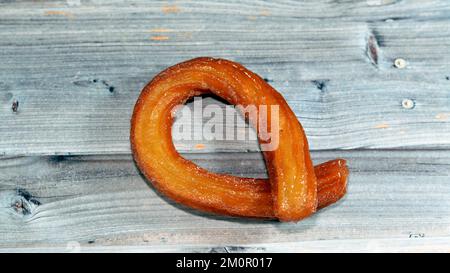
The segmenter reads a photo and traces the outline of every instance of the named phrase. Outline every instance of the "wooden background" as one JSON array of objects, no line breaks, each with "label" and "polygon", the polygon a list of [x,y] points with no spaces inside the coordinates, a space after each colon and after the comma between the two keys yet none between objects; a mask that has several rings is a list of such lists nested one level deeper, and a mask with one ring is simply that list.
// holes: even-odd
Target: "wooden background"
[{"label": "wooden background", "polygon": [[[19,1],[1,0],[0,5],[0,251],[185,251],[208,252],[283,251],[450,251],[450,2],[446,0],[248,1],[121,1],[79,0],[56,1]],[[129,144],[129,121],[133,106],[142,87],[159,71],[178,62],[198,56],[222,57],[237,61],[259,74],[282,93],[305,127],[315,164],[338,157],[348,158],[351,174],[347,196],[337,204],[300,223],[288,223],[230,218],[204,214],[174,204],[154,191],[139,173],[131,158]],[[201,142],[177,141],[176,146],[184,156],[213,171],[245,176],[266,177],[265,169],[256,141],[205,141]],[[406,61],[406,67],[396,67],[393,62],[400,58]],[[220,103],[207,97],[205,103]]]}]

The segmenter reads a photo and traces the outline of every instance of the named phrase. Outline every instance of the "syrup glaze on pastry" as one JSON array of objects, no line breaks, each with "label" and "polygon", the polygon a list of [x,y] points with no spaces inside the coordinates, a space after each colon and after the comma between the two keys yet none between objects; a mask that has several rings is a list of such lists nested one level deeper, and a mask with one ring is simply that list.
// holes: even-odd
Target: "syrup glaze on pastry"
[{"label": "syrup glaze on pastry", "polygon": [[[202,57],[190,60],[171,67],[163,71],[144,87],[135,106],[131,124],[131,145],[135,161],[142,172],[158,190],[177,202],[200,210],[227,215],[248,217],[275,218],[281,221],[297,221],[309,216],[317,210],[337,201],[345,194],[348,172],[344,159],[337,159],[313,167],[305,134],[299,121],[282,96],[272,87],[257,75],[237,63],[227,60]],[[212,173],[183,158],[176,150],[173,144],[171,132],[174,108],[192,97],[203,94],[213,94],[235,105],[278,106],[279,123],[278,134],[272,134],[272,138],[277,137],[278,148],[271,150],[263,151],[269,179],[243,178],[225,174]],[[254,126],[258,122],[250,116],[248,122]],[[262,140],[257,129],[260,145],[268,141]],[[267,120],[271,119],[271,112],[267,112]]]}]

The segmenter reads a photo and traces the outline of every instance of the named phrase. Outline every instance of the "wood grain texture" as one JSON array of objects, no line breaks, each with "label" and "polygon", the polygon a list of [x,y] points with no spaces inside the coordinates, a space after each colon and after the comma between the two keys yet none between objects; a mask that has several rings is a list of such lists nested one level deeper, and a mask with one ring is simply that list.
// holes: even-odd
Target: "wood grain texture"
[{"label": "wood grain texture", "polygon": [[0,248],[0,253],[19,253],[24,252],[29,253],[56,252],[79,253],[77,252],[89,253],[116,252],[120,253],[124,252],[135,253],[179,252],[186,253],[263,253],[267,252],[274,253],[286,253],[284,252],[307,253],[311,252],[318,253],[342,253],[371,252],[376,253],[381,252],[410,253],[421,252],[427,252],[431,253],[440,252],[449,253],[450,237],[437,237],[433,238],[417,238],[395,239],[365,239],[343,240],[329,240],[309,241],[290,243],[278,243],[231,246],[199,245],[149,245],[107,246],[83,245],[76,242],[69,242],[66,246],[54,247]]},{"label": "wood grain texture", "polygon": [[[0,155],[115,154],[129,153],[129,121],[134,103],[142,87],[159,71],[180,61],[203,55],[227,58],[240,62],[266,79],[283,94],[305,127],[312,150],[363,148],[450,148],[450,53],[450,3],[446,1],[313,1],[278,1],[274,3],[263,1],[195,1],[182,2],[105,1],[1,1],[0,6],[0,121]],[[256,141],[203,141],[205,148],[202,152],[223,151],[257,151]],[[176,147],[185,152],[195,152],[196,141],[179,141]],[[404,70],[392,66],[395,58],[404,58],[407,64]],[[404,99],[413,101],[413,109],[402,108]]]},{"label": "wood grain texture", "polygon": [[[342,201],[299,223],[284,223],[223,217],[203,214],[174,204],[156,193],[139,174],[129,156],[125,155],[110,156],[36,157],[3,158],[0,162],[0,247],[5,251],[20,251],[26,249],[41,251],[74,250],[78,245],[85,251],[217,251],[228,246],[236,251],[282,251],[284,246],[291,251],[449,251],[450,228],[450,153],[444,150],[438,151],[382,151],[371,150],[367,151],[313,152],[313,159],[317,163],[339,156],[348,159],[351,170],[348,193]],[[258,177],[266,177],[264,164],[259,153],[219,153],[213,154],[184,154],[188,158],[211,171]]]},{"label": "wood grain texture", "polygon": [[[450,252],[450,2],[445,0],[257,1],[176,1],[112,0],[0,1],[0,252],[51,252],[55,251],[116,252],[268,252],[350,252],[354,251],[431,252]],[[315,164],[338,157],[348,158],[351,171],[348,195],[337,204],[298,224],[230,218],[204,214],[174,204],[154,191],[136,169],[130,155],[128,133],[132,109],[142,87],[156,74],[170,65],[198,56],[222,57],[237,61],[259,74],[282,93],[306,129]],[[176,147],[187,158],[212,171],[252,177],[267,177],[256,140],[175,140]],[[406,68],[395,68],[394,61],[400,57],[406,61]],[[226,106],[211,98],[205,98],[202,104]],[[235,130],[244,131],[247,125],[241,124]],[[330,151],[334,149],[354,149],[347,151]],[[189,125],[184,120],[175,124]]]}]

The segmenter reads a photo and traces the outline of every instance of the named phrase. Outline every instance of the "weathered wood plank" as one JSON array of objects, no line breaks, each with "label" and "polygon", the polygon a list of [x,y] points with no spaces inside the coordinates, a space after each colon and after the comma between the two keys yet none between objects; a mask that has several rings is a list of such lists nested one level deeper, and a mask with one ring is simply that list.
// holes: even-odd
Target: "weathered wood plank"
[{"label": "weathered wood plank", "polygon": [[[140,90],[148,80],[165,67],[186,59],[203,55],[229,58],[240,62],[269,80],[271,84],[283,94],[305,127],[313,150],[344,148],[450,147],[450,75],[449,64],[450,26],[448,1],[348,1],[339,4],[327,1],[313,3],[284,1],[277,3],[255,1],[249,2],[230,2],[189,1],[173,6],[163,2],[150,5],[141,1],[115,1],[111,4],[107,1],[61,1],[1,2],[0,17],[0,155],[82,154],[129,153],[128,133],[131,110]],[[255,141],[203,141],[206,151],[256,151],[257,146]],[[196,141],[178,141],[177,148],[185,152],[195,151]],[[399,56],[407,61],[406,69],[397,69],[391,64]],[[402,100],[410,100],[415,104],[412,109],[402,108]],[[12,102],[19,102],[17,112],[12,111]]]},{"label": "weathered wood plank", "polygon": [[233,246],[197,245],[149,245],[101,246],[83,245],[76,242],[70,242],[65,246],[58,247],[0,248],[0,252],[8,253],[35,252],[39,253],[46,252],[64,252],[75,253],[82,252],[86,253],[117,252],[142,253],[168,252],[199,253],[262,253],[266,252],[275,253],[308,253],[312,252],[317,253],[325,252],[326,253],[333,252],[337,253],[348,252],[352,253],[359,252],[391,252],[398,253],[413,252],[446,253],[450,252],[450,237],[437,237],[433,238],[418,238],[396,239],[366,239],[344,240],[329,240],[309,241],[290,243],[280,243],[262,244]]},{"label": "weathered wood plank", "polygon": [[[201,251],[206,251],[203,246],[230,246],[267,245],[267,250],[276,251],[281,249],[269,244],[290,242],[291,251],[313,250],[324,251],[333,249],[347,251],[362,249],[373,250],[395,250],[395,246],[399,246],[398,251],[429,250],[442,250],[450,235],[450,154],[448,150],[434,151],[370,151],[313,152],[313,158],[317,163],[340,156],[348,159],[351,170],[348,193],[338,204],[326,209],[306,220],[296,224],[232,218],[207,215],[179,206],[160,196],[146,184],[128,155],[108,156],[45,157],[3,158],[0,163],[0,247],[4,249],[33,247],[39,249],[66,248],[67,243],[77,243],[83,246],[100,247],[111,246],[110,250],[119,250],[121,246],[137,246],[136,250],[142,250],[149,246],[148,251],[166,250],[170,251],[194,249],[187,246],[199,247]],[[264,163],[259,153],[225,153],[221,154],[185,154],[186,157],[213,171],[248,176],[265,177]],[[398,239],[398,243],[388,244],[389,239]],[[425,242],[430,242],[429,249]]]},{"label": "weathered wood plank", "polygon": [[354,0],[340,1],[318,0],[313,2],[305,0],[293,1],[288,0],[270,1],[260,1],[256,0],[244,1],[228,1],[224,0],[208,1],[204,0],[186,1],[154,1],[150,4],[144,0],[134,0],[130,1],[124,0],[54,0],[50,1],[0,1],[0,7],[4,8],[8,14],[22,13],[33,14],[36,10],[51,9],[66,11],[67,13],[52,13],[48,15],[59,15],[74,18],[78,13],[76,8],[86,9],[94,14],[100,7],[105,11],[104,15],[122,12],[118,9],[140,13],[148,13],[154,16],[166,16],[184,14],[208,15],[217,17],[224,16],[246,17],[253,20],[264,19],[269,16],[285,19],[299,19],[313,21],[328,19],[347,21],[363,21],[376,20],[381,21],[390,20],[425,20],[446,18],[450,9],[449,3],[445,0],[426,1],[422,0],[409,0],[405,1],[397,0]]}]

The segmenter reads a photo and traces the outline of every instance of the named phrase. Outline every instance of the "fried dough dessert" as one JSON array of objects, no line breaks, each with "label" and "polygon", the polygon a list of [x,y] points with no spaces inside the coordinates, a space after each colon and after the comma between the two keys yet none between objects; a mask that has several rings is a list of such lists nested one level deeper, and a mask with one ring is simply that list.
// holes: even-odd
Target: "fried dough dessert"
[{"label": "fried dough dessert", "polygon": [[[132,118],[130,139],[134,159],[140,170],[156,189],[177,202],[199,210],[233,216],[279,219],[281,221],[298,221],[339,200],[346,192],[347,177],[349,173],[345,160],[339,158],[314,167],[310,157],[307,139],[301,124],[282,96],[259,76],[237,63],[228,60],[203,57],[177,64],[163,71],[144,87],[137,101]],[[176,107],[184,103],[193,96],[212,94],[221,98],[234,105],[249,106],[277,106],[278,127],[272,129],[270,121],[274,113],[270,111],[264,116],[266,120],[256,119],[252,115],[248,115],[248,121],[256,129],[260,145],[278,144],[272,149],[266,149],[262,151],[270,179],[243,178],[225,174],[213,173],[182,157],[176,150],[173,143],[171,131]],[[268,140],[260,129],[260,123],[266,123],[272,139]]]}]

